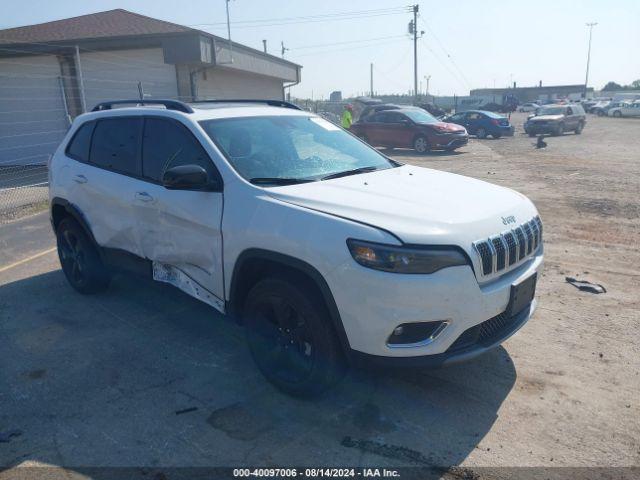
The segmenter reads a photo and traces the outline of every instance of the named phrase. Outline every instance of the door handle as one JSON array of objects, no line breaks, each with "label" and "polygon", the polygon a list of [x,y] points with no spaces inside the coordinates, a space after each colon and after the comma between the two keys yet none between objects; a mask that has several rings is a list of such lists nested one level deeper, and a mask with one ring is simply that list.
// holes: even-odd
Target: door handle
[{"label": "door handle", "polygon": [[86,176],[80,174],[74,176],[73,179],[76,183],[83,184],[88,182],[88,180]]},{"label": "door handle", "polygon": [[154,200],[154,199],[151,195],[146,192],[136,192],[135,195],[136,200],[138,200],[144,202],[150,202]]}]

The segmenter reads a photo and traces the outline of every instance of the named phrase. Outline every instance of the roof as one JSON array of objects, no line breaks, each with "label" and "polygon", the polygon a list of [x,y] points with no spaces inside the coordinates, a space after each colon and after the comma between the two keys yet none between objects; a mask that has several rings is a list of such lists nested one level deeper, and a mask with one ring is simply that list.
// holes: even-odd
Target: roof
[{"label": "roof", "polygon": [[118,37],[136,35],[151,35],[192,32],[197,31],[191,28],[145,16],[122,9],[116,9],[39,24],[0,30],[0,43],[40,43],[111,37]]},{"label": "roof", "polygon": [[[110,10],[43,23],[0,30],[0,44],[33,44],[34,47],[84,41],[89,40],[102,41],[125,38],[134,39],[150,38],[165,35],[198,34],[211,38],[215,41],[229,41],[211,33],[166,21],[153,18],[123,9]],[[232,47],[250,51],[261,56],[267,57],[271,60],[300,67],[296,63],[232,41]]]}]

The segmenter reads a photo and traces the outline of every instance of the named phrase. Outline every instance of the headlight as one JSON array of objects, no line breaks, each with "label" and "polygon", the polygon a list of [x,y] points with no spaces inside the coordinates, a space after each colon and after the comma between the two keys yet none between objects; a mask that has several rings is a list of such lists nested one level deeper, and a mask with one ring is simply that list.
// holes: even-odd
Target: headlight
[{"label": "headlight", "polygon": [[448,267],[464,265],[469,265],[465,255],[455,247],[423,246],[411,247],[388,245],[369,242],[359,240],[349,239],[347,245],[354,260],[365,267],[394,273],[417,274],[429,274]]}]

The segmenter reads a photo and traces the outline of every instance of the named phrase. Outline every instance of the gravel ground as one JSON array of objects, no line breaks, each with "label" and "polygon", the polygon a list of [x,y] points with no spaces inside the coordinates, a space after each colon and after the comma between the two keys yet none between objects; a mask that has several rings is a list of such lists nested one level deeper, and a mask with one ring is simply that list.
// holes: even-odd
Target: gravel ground
[{"label": "gravel ground", "polygon": [[[539,308],[533,320],[501,347],[467,364],[434,371],[388,372],[353,372],[333,393],[315,402],[302,402],[279,394],[259,376],[245,347],[241,329],[221,318],[212,309],[167,286],[120,277],[105,295],[79,296],[65,283],[54,252],[37,256],[33,245],[23,256],[34,255],[32,260],[0,272],[0,433],[18,429],[21,433],[0,444],[0,468],[8,478],[17,475],[11,467],[34,465],[97,466],[143,466],[161,471],[166,466],[255,465],[360,465],[393,466],[457,465],[468,469],[449,472],[455,478],[487,477],[481,467],[607,467],[640,465],[640,270],[640,161],[640,121],[591,117],[583,134],[547,138],[548,148],[536,151],[530,138],[522,134],[523,114],[515,114],[512,121],[520,129],[513,138],[473,141],[459,152],[416,157],[410,151],[391,152],[401,161],[476,177],[519,190],[536,202],[545,226],[546,270],[538,285]],[[53,247],[45,214],[0,226],[0,238],[7,242],[27,227],[45,238],[36,249]],[[599,295],[582,292],[565,282],[566,275],[603,284],[608,293]],[[616,474],[598,471],[597,478]]]}]

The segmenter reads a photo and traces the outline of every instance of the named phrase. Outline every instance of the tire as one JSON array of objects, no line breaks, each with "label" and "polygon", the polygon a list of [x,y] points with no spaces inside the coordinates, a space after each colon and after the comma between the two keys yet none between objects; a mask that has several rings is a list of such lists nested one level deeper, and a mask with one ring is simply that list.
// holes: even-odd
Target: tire
[{"label": "tire", "polygon": [[497,139],[499,139],[503,136],[500,134],[492,134],[492,136],[491,134],[492,138]]},{"label": "tire", "polygon": [[416,137],[413,144],[414,149],[417,153],[422,154],[426,153],[430,150],[430,146],[428,141],[427,138],[421,135],[421,136]]},{"label": "tire", "polygon": [[527,132],[529,137],[534,137],[537,135],[533,132]]},{"label": "tire", "polygon": [[620,111],[614,111],[613,113],[613,117],[620,118],[622,117],[622,115]]},{"label": "tire", "polygon": [[74,289],[83,294],[91,294],[103,291],[108,287],[111,278],[110,273],[101,260],[98,249],[78,222],[68,216],[60,222],[56,230],[58,256],[64,273],[68,281]]},{"label": "tire", "polygon": [[605,112],[601,110],[598,110],[597,112],[597,116],[601,117],[605,116]]},{"label": "tire", "polygon": [[312,288],[304,288],[305,283],[293,278],[269,277],[258,282],[248,293],[243,310],[243,319],[250,351],[259,369],[270,382],[283,392],[298,397],[312,397],[318,395],[338,382],[345,373],[345,364],[343,354],[337,337],[334,331],[326,308],[321,299],[311,294]]},{"label": "tire", "polygon": [[487,137],[487,133],[485,129],[481,127],[477,129],[476,133],[476,137],[479,139],[484,139]]},{"label": "tire", "polygon": [[579,122],[577,127],[574,132],[578,135],[581,134],[584,128],[584,122]]}]

